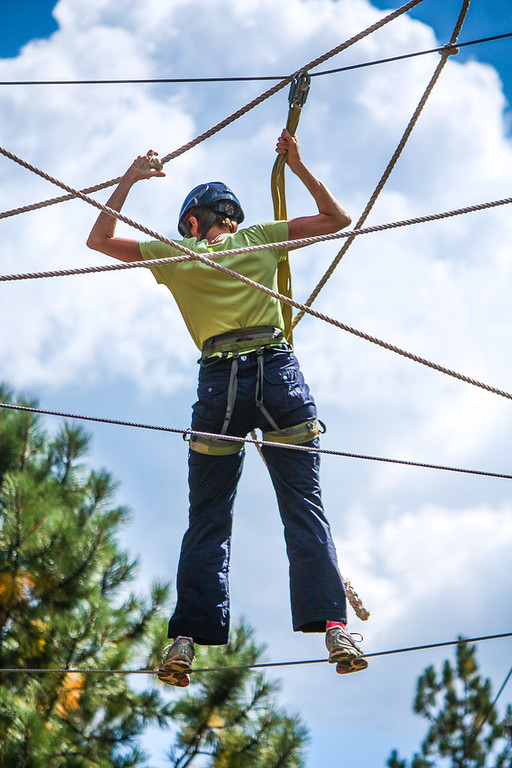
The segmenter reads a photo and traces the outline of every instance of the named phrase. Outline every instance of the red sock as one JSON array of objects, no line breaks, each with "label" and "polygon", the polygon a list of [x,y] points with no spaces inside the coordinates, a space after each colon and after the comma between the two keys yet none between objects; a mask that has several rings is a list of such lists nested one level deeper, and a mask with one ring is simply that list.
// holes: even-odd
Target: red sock
[{"label": "red sock", "polygon": [[326,621],[326,630],[327,630],[334,627],[340,627],[345,630],[346,630],[346,624],[340,621]]}]

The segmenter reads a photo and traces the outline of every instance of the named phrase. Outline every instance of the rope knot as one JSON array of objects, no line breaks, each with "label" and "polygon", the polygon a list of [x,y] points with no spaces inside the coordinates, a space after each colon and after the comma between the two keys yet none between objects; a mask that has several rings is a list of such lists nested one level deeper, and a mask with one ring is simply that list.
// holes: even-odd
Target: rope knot
[{"label": "rope knot", "polygon": [[448,44],[439,49],[440,55],[446,57],[452,55],[457,55],[460,51],[459,47],[454,44]]}]

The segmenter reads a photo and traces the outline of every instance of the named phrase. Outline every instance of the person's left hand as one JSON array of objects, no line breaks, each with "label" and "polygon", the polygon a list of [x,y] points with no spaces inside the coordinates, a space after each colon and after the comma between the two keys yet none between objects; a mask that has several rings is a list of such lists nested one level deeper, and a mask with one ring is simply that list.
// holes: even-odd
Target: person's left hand
[{"label": "person's left hand", "polygon": [[296,136],[292,136],[286,128],[284,128],[278,140],[276,147],[276,152],[279,154],[287,154],[286,160],[291,169],[297,166],[297,164],[301,163],[298,140]]}]

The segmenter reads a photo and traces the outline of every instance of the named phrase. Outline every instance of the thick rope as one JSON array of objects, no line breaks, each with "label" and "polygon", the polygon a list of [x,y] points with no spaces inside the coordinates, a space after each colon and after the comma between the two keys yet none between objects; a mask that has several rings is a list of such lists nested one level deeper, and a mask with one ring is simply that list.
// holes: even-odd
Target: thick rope
[{"label": "thick rope", "polygon": [[[0,275],[0,282],[72,276],[138,268],[148,268],[195,259],[211,267],[274,297],[284,301],[286,298],[239,274],[223,267],[200,253],[187,249],[178,241],[171,240],[135,221],[87,196],[76,189],[74,194],[106,214],[127,224],[147,235],[168,245],[184,255],[180,257],[175,256],[144,261],[127,262],[94,266]],[[299,248],[322,242],[376,233],[414,225],[432,222],[512,204],[512,197],[426,215],[367,227],[359,229],[286,241],[215,252],[215,258],[246,253],[251,253],[278,248]],[[53,183],[64,188],[71,188],[13,154],[0,146],[0,153]],[[308,306],[299,304],[299,308],[310,314],[315,314]]]},{"label": "thick rope", "polygon": [[353,587],[351,581],[347,579],[343,579],[345,587],[347,599],[348,599],[359,620],[366,621],[370,616],[370,612],[365,607],[359,596]]},{"label": "thick rope", "polygon": [[[274,448],[280,448],[347,458],[372,461],[392,464],[445,471],[492,478],[512,480],[512,475],[487,471],[470,469],[408,460],[366,455],[321,448],[313,448],[308,446],[273,442],[261,440],[256,440],[247,437],[242,440],[249,444],[255,443]],[[0,402],[0,409],[18,411],[103,424],[143,429],[181,435],[185,437],[194,436],[219,438],[219,434],[195,431],[189,429],[175,428],[107,418],[64,412]],[[237,436],[223,435],[222,439],[230,442],[241,442],[241,438]]]},{"label": "thick rope", "polygon": [[[469,5],[469,0],[464,0],[457,22],[450,39],[450,44],[441,50],[441,59],[411,118],[393,155],[354,228],[358,230],[363,226],[392,172],[405,147],[408,140],[433,90],[450,55],[458,53],[458,49],[454,46],[460,33]],[[319,282],[305,302],[306,306],[311,306],[334,272],[340,262],[355,240],[355,235],[346,240],[344,244]],[[304,316],[304,312],[299,312],[292,322],[293,329]]]},{"label": "thick rope", "polygon": [[[496,388],[437,364],[349,326],[290,298],[257,283],[244,276],[226,268],[203,255],[188,249],[179,243],[170,240],[152,230],[105,206],[81,192],[72,188],[5,149],[0,146],[0,153],[58,186],[69,191],[100,210],[169,245],[189,258],[197,260],[272,297],[284,302],[317,318],[395,353],[445,374],[503,397],[512,399],[512,394]],[[501,200],[447,212],[396,222],[386,225],[378,225],[346,233],[340,233],[258,246],[215,253],[217,258],[224,255],[255,252],[273,247],[287,248],[293,246],[297,247],[324,240],[348,237],[355,233],[359,235],[408,225],[414,223],[421,223],[494,207],[512,202],[512,198]],[[42,273],[28,273],[24,275],[8,275],[0,276],[0,282],[43,277],[50,277],[140,267],[150,268],[150,264],[144,261],[99,266],[74,270],[59,270]],[[179,261],[182,256],[150,261],[152,266]]]},{"label": "thick rope", "polygon": [[[161,159],[161,163],[166,163],[178,157],[220,131],[278,92],[292,81],[296,73],[293,73],[235,112],[211,128]],[[297,70],[298,73],[303,70],[307,71],[323,63],[337,54],[345,50],[410,10],[424,0],[410,0],[409,2],[397,9],[363,31]],[[0,213],[0,219],[39,209],[82,196],[72,190],[66,195]],[[121,177],[80,190],[82,194],[89,194],[109,187],[119,183]]]},{"label": "thick rope", "polygon": [[[150,669],[114,669],[92,668],[9,668],[0,668],[0,673],[51,674],[119,674],[127,675],[136,674],[156,675],[158,670]],[[512,632],[498,634],[406,647],[364,654],[364,658],[374,658],[412,652],[435,649],[463,644],[508,638],[512,637]],[[201,673],[220,672],[228,670],[235,671],[304,665],[329,663],[326,658],[305,660],[261,663],[213,668],[200,668],[192,669],[190,673]]]}]

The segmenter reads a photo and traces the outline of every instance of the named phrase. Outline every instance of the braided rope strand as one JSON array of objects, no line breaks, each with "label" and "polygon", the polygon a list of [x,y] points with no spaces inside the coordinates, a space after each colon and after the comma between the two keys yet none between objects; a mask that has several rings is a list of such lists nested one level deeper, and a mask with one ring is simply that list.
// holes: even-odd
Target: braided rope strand
[{"label": "braided rope strand", "polygon": [[[292,81],[296,73],[293,73],[229,116],[178,149],[164,156],[160,162],[165,163],[178,157],[220,131],[284,88]],[[303,70],[307,71],[323,63],[337,54],[345,50],[400,16],[404,14],[424,0],[411,0],[366,29],[297,70],[298,72]],[[83,197],[75,191],[71,191],[66,195],[58,197],[0,213],[0,219],[11,217],[26,212],[38,210],[59,203]],[[119,183],[121,176],[111,180],[81,190],[82,194],[88,195]]]},{"label": "braided rope strand", "polygon": [[[456,42],[469,7],[469,0],[464,0],[463,5],[451,37],[449,46],[442,49],[441,58],[408,124],[394,153],[354,228],[356,230],[361,229],[368,217],[397,163],[428,100],[450,56],[458,51],[453,47]],[[346,240],[342,248],[335,257],[323,276],[305,302],[306,306],[311,306],[318,296],[351,246],[355,239],[354,235]],[[300,322],[305,313],[302,311],[297,314],[292,323],[292,329]]]},{"label": "braided rope strand", "polygon": [[349,579],[344,579],[344,583],[347,597],[355,613],[360,620],[365,621],[370,617],[370,612],[365,607],[361,599],[353,587]]},{"label": "braided rope strand", "polygon": [[[191,259],[195,259],[270,296],[290,305],[334,326],[423,365],[500,396],[512,399],[512,394],[496,388],[442,366],[349,326],[290,298],[257,283],[242,275],[228,269],[208,258],[160,235],[154,231],[105,206],[84,194],[72,188],[10,152],[0,146],[0,153],[64,189],[70,190],[82,199],[100,210],[169,245]],[[471,206],[462,209],[405,220],[385,225],[378,225],[346,233],[341,233],[259,246],[216,253],[217,258],[226,254],[250,253],[278,246],[284,248],[294,245],[295,247],[325,240],[347,237],[355,233],[359,235],[430,221],[494,207],[512,202],[512,197],[503,200]],[[141,267],[149,268],[148,262],[140,261],[99,267],[83,268],[79,270],[61,270],[45,273],[29,273],[25,276],[19,275],[0,276],[0,281],[26,279],[45,276],[47,277]],[[176,256],[168,259],[151,260],[152,265],[176,262]]]},{"label": "braided rope strand", "polygon": [[[280,295],[245,277],[222,266],[201,254],[188,249],[176,241],[171,240],[107,207],[84,196],[85,200],[109,215],[122,221],[157,240],[169,245],[185,255],[180,257],[173,256],[147,261],[140,261],[63,269],[0,275],[0,282],[72,276],[139,268],[149,268],[194,259],[262,291],[281,299]],[[450,210],[367,227],[359,229],[286,241],[215,252],[216,258],[231,255],[256,252],[278,248],[299,248],[322,242],[362,235],[372,234],[419,224],[430,223],[466,214],[478,212],[512,204],[511,197]],[[51,181],[51,177],[32,166],[30,169]],[[17,157],[0,146],[0,154],[5,154],[12,159]],[[18,158],[22,165],[31,166]],[[307,313],[310,308],[306,307]]]}]

